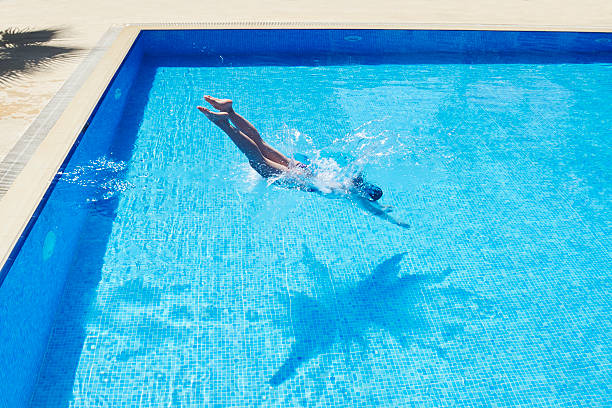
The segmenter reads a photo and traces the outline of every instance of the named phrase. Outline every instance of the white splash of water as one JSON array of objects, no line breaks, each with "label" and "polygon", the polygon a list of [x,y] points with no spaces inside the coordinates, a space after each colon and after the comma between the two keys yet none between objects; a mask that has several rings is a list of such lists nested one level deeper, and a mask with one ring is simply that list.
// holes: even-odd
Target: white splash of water
[{"label": "white splash of water", "polygon": [[88,190],[86,201],[91,202],[95,202],[101,200],[107,200],[124,191],[134,186],[122,176],[128,164],[124,161],[115,161],[103,156],[90,161],[84,165],[75,167],[73,170],[63,173],[61,180],[66,183],[81,186]]},{"label": "white splash of water", "polygon": [[298,167],[289,171],[277,178],[269,180],[269,184],[280,181],[284,183],[296,185],[305,184],[313,187],[323,193],[345,193],[351,186],[353,178],[364,171],[368,167],[374,165],[384,165],[389,156],[395,154],[397,148],[403,146],[398,136],[383,128],[390,117],[385,117],[365,122],[342,137],[335,139],[326,146],[316,147],[312,137],[298,130],[285,126],[283,130],[285,140],[289,141],[288,152],[297,159],[301,161],[306,161],[313,175],[306,177],[304,170]]},{"label": "white splash of water", "polygon": [[241,179],[242,179],[246,189],[246,191],[253,192],[261,182],[261,177],[256,170],[252,168],[249,164],[245,163],[241,166],[240,174],[242,175]]}]

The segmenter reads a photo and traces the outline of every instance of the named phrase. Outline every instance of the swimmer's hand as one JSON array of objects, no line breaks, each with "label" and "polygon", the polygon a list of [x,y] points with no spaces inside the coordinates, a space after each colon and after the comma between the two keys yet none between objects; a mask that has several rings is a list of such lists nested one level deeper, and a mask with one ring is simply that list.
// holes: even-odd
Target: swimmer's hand
[{"label": "swimmer's hand", "polygon": [[391,213],[394,209],[394,207],[390,205],[381,205],[380,208],[383,212],[387,213]]},{"label": "swimmer's hand", "polygon": [[395,224],[401,227],[406,229],[410,229],[410,224],[396,219]]}]

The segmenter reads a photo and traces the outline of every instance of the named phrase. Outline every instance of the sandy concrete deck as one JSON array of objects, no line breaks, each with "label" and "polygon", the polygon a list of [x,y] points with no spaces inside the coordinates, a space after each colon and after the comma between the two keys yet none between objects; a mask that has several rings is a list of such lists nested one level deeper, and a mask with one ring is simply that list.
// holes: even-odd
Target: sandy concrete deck
[{"label": "sandy concrete deck", "polygon": [[59,37],[47,45],[75,48],[70,58],[62,58],[32,72],[0,82],[0,162],[10,149],[109,27],[115,24],[136,23],[257,21],[314,22],[374,22],[464,25],[496,24],[517,26],[578,28],[612,27],[612,2],[604,0],[585,0],[578,2],[571,0],[468,0],[460,2],[451,0],[332,0],[259,0],[255,1],[239,0],[210,1],[152,0],[148,2],[67,0],[44,1],[28,0],[0,0],[0,32],[9,28],[29,29],[63,28]]}]

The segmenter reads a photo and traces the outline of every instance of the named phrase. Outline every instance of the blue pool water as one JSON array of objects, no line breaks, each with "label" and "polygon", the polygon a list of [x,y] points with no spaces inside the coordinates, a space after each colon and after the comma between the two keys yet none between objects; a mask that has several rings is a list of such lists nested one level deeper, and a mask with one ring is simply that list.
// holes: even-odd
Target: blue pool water
[{"label": "blue pool water", "polygon": [[[141,38],[94,116],[0,287],[3,360],[17,374],[9,379],[15,388],[0,403],[28,402],[34,407],[131,406],[432,406],[608,406],[612,369],[611,272],[612,103],[612,35],[597,34],[571,37],[577,43],[592,41],[599,51],[556,49],[533,32],[513,44],[505,37],[459,38],[459,53],[432,48],[429,53],[371,52],[349,47],[362,41],[384,48],[389,36],[402,51],[396,32],[331,32],[320,41],[349,48],[274,54],[269,37],[253,55],[230,52],[234,43],[259,41],[239,32],[225,35],[230,50],[224,54],[200,35],[180,34],[191,51],[180,54],[160,45],[177,39],[157,33]],[[254,123],[267,142],[288,155],[308,156],[323,179],[337,179],[358,169],[385,191],[380,203],[394,207],[390,216],[411,226],[404,229],[361,208],[356,201],[269,185],[257,175],[231,141],[195,109],[204,94],[233,98],[236,110]],[[429,31],[430,46],[450,41]],[[488,49],[503,40],[518,49]],[[46,339],[42,345],[28,344],[34,338]],[[28,364],[22,355],[40,356]],[[24,295],[32,301],[12,305]]]}]

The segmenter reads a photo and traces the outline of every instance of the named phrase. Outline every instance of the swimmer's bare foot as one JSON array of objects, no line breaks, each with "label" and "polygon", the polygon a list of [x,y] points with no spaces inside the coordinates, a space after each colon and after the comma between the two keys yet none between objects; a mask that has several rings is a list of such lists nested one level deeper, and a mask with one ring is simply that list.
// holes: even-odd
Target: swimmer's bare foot
[{"label": "swimmer's bare foot", "polygon": [[232,105],[232,100],[228,99],[225,99],[215,98],[209,95],[205,95],[204,98],[207,102],[211,104],[214,108],[222,112],[230,112],[233,110]]},{"label": "swimmer's bare foot", "polygon": [[214,123],[216,124],[220,124],[229,120],[229,114],[226,112],[213,112],[209,110],[210,109],[204,107],[198,106],[197,109],[201,111],[206,117]]}]

